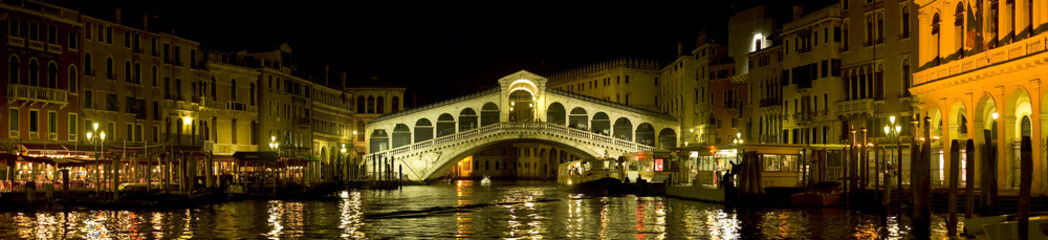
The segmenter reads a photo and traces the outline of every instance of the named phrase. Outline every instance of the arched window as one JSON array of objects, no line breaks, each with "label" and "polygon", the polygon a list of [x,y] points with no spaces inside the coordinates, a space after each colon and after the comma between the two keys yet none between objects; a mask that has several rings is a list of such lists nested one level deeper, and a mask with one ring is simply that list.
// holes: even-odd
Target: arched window
[{"label": "arched window", "polygon": [[940,31],[940,27],[941,19],[938,13],[935,13],[932,18],[931,33],[933,39],[935,39],[935,44],[932,49],[935,49],[935,59],[933,60],[937,66],[939,59],[941,55],[939,50],[940,46],[940,40],[938,35]]},{"label": "arched window", "polygon": [[849,27],[850,23],[848,21],[844,21],[842,25],[842,35],[843,39],[842,44],[843,51],[848,51],[849,47],[849,38],[850,40],[849,31]]},{"label": "arched window", "polygon": [[903,38],[908,38],[910,34],[910,19],[909,6],[907,5],[902,8],[901,13],[901,34]]},{"label": "arched window", "polygon": [[132,70],[132,66],[130,61],[125,61],[125,67],[124,65],[125,71],[125,82],[134,82]]},{"label": "arched window", "polygon": [[85,74],[88,75],[93,75],[93,66],[92,62],[93,62],[91,53],[85,53],[84,62]]},{"label": "arched window", "polygon": [[400,102],[398,97],[395,96],[391,98],[391,113],[400,111],[399,110]]},{"label": "arched window", "polygon": [[38,86],[39,78],[39,67],[38,63],[35,59],[31,59],[30,61],[29,68],[29,75],[28,73],[29,81],[29,85],[32,86]]},{"label": "arched window", "polygon": [[75,66],[71,65],[70,66],[68,70],[68,91],[75,93],[78,91],[78,73]]},{"label": "arched window", "polygon": [[366,111],[366,101],[364,97],[362,96],[358,96],[356,102],[357,113],[365,113]]},{"label": "arched window", "polygon": [[877,43],[883,43],[884,41],[884,23],[883,14],[878,13],[876,16],[877,30],[876,36],[877,38]]},{"label": "arched window", "polygon": [[113,63],[113,59],[110,57],[106,59],[106,75],[108,79],[115,79],[115,75]]},{"label": "arched window", "polygon": [[50,88],[57,88],[58,82],[58,74],[57,65],[55,62],[51,62],[48,64],[47,73],[47,87]]},{"label": "arched window", "polygon": [[158,84],[158,71],[157,66],[154,65],[151,70],[152,82],[152,86],[156,87]]},{"label": "arched window", "polygon": [[8,73],[9,75],[9,83],[12,84],[17,84],[20,77],[20,64],[19,60],[16,56],[12,55],[9,59]]},{"label": "arched window", "polygon": [[134,66],[133,77],[134,75],[134,82],[137,84],[141,84],[141,67],[140,63],[135,63]]},{"label": "arched window", "polygon": [[217,80],[213,75],[211,78],[210,84],[211,96],[213,101],[217,101]]},{"label": "arched window", "polygon": [[866,45],[870,45],[873,43],[874,39],[874,35],[875,31],[874,27],[874,20],[871,15],[871,17],[866,18],[866,39],[865,43]]},{"label": "arched window", "polygon": [[373,96],[369,96],[367,99],[367,113],[375,113],[375,99]]}]

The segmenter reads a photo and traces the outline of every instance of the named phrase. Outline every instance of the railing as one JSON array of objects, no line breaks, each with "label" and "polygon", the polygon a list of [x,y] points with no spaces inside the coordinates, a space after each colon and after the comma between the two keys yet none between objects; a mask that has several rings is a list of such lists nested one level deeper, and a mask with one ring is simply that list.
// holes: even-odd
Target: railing
[{"label": "railing", "polygon": [[16,84],[8,85],[8,89],[7,98],[14,100],[21,100],[41,102],[65,104],[67,101],[68,92],[66,90],[47,88],[24,85]]},{"label": "railing", "polygon": [[875,101],[872,99],[860,99],[856,100],[852,100],[837,103],[836,106],[839,113],[844,114],[852,114],[870,112],[871,114],[874,109],[873,102]]},{"label": "railing", "polygon": [[29,40],[29,45],[27,46],[31,49],[35,50],[39,50],[43,51],[44,49],[44,43],[41,41]]},{"label": "railing", "polygon": [[8,44],[13,46],[20,47],[25,47],[25,39],[20,37],[8,37]]},{"label": "railing", "polygon": [[937,80],[989,66],[1034,54],[1044,51],[1046,39],[1048,35],[1042,34],[1040,36],[1029,38],[997,48],[988,50],[984,52],[956,60],[923,70],[914,74],[914,85],[917,86]]},{"label": "railing", "polygon": [[236,144],[223,143],[219,144],[214,144],[214,151],[220,153],[231,153],[239,151],[258,151],[258,145],[242,144]]},{"label": "railing", "polygon": [[543,134],[566,139],[586,144],[616,149],[621,151],[629,152],[652,151],[656,149],[651,146],[635,143],[628,140],[619,139],[599,134],[548,123],[513,123],[503,122],[457,133],[407,145],[371,154],[367,156],[395,156],[412,155],[431,151],[434,149],[444,147],[464,141],[478,138],[504,134],[519,134],[524,133]]},{"label": "railing", "polygon": [[175,145],[188,146],[198,146],[204,144],[203,136],[199,135],[185,134],[177,134],[167,133],[164,138],[170,143]]},{"label": "railing", "polygon": [[61,54],[62,52],[62,46],[57,44],[48,44],[47,47],[47,52],[57,54]]}]

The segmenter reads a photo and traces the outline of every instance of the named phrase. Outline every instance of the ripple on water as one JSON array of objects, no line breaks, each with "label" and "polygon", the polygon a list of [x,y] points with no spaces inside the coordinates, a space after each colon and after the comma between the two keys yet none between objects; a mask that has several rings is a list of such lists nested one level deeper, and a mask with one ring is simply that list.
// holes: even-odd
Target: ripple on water
[{"label": "ripple on water", "polygon": [[[62,212],[40,211],[22,211],[0,212],[0,239],[62,239],[66,238],[107,239],[360,239],[370,238],[387,239],[505,238],[510,239],[814,239],[899,239],[909,232],[909,220],[838,209],[769,209],[746,211],[728,209],[716,204],[658,197],[597,197],[572,194],[548,182],[496,182],[490,187],[473,185],[469,180],[454,183],[423,186],[407,186],[397,191],[344,191],[334,199],[303,201],[241,201],[184,209],[158,210],[89,210]],[[942,217],[936,216],[932,232],[940,238],[946,233]]]}]

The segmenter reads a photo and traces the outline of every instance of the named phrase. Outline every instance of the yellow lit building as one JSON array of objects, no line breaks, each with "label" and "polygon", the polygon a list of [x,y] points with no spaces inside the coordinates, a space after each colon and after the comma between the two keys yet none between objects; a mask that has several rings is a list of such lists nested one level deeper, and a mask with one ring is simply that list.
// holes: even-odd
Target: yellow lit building
[{"label": "yellow lit building", "polygon": [[[1048,84],[1042,80],[1048,75],[1046,44],[1048,40],[1048,0],[988,1],[962,1],[918,0],[914,3],[920,7],[918,17],[920,49],[918,56],[920,67],[913,77],[913,87],[909,90],[919,98],[917,116],[931,119],[932,144],[939,150],[950,149],[951,140],[965,141],[972,138],[977,146],[988,144],[995,146],[998,162],[996,176],[999,189],[1017,189],[1019,176],[1019,140],[1027,135],[1032,138],[1034,164],[1032,185],[1035,193],[1048,191],[1044,146],[1047,133],[1044,122],[1048,117],[1048,109],[1045,105]],[[950,153],[945,150],[931,162],[933,185],[942,185],[948,176]],[[976,159],[963,159],[974,161],[980,166],[982,150],[976,146]],[[976,182],[982,181],[976,175],[961,178],[975,178]],[[978,167],[977,172],[985,170]]]}]

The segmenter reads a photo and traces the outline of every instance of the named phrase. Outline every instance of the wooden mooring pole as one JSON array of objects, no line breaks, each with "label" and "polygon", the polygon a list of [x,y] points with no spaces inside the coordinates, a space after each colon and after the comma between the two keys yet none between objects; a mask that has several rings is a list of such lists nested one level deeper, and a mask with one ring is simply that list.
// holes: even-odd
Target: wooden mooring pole
[{"label": "wooden mooring pole", "polygon": [[957,201],[959,176],[959,158],[960,160],[958,141],[955,139],[951,141],[950,152],[949,183],[948,206],[948,217],[946,220],[947,236],[957,236]]},{"label": "wooden mooring pole", "polygon": [[1032,176],[1033,167],[1032,150],[1032,145],[1030,137],[1026,136],[1023,136],[1021,141],[1020,174],[1020,183],[1018,209],[1018,234],[1020,240],[1029,240],[1029,219]]}]

